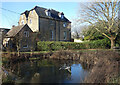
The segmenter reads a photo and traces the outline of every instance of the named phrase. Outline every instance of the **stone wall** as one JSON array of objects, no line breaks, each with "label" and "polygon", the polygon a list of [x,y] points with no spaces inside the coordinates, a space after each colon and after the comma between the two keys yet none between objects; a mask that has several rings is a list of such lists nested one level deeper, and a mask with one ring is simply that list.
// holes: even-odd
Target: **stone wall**
[{"label": "stone wall", "polygon": [[[24,52],[29,51],[34,51],[36,47],[35,44],[36,44],[35,37],[33,33],[29,27],[27,26],[26,26],[19,32],[20,33],[15,36],[15,37],[19,38],[20,42],[19,40],[20,47],[20,51],[26,51]],[[24,34],[24,30],[25,31],[29,32],[29,36],[27,38]],[[28,45],[29,46],[25,48],[24,45]],[[21,36],[20,37],[20,35],[21,35]]]},{"label": "stone wall", "polygon": [[[41,18],[40,19],[40,32],[42,37],[41,38],[42,40],[51,41],[70,41],[71,39],[71,27],[70,26],[71,24],[66,22],[58,21],[53,19]],[[64,39],[64,32],[66,32],[67,36],[66,34],[67,38],[65,39]],[[53,39],[51,38],[52,34],[51,36],[51,31],[53,31]],[[66,23],[66,27],[63,27],[63,24]]]},{"label": "stone wall", "polygon": [[[33,32],[39,32],[39,17],[34,9],[32,12],[32,9],[29,13],[29,15],[27,19],[25,14],[23,14],[21,15],[19,21],[19,25],[22,25],[25,24],[23,25],[28,24],[29,28],[30,27]],[[24,22],[24,23],[23,24],[23,22]]]},{"label": "stone wall", "polygon": [[[33,32],[40,32],[40,35],[39,40],[46,41],[70,41],[71,39],[71,23],[69,22],[65,22],[58,20],[54,20],[56,19],[42,17],[38,16],[38,15],[35,10],[31,10],[29,13],[28,20],[25,15],[26,14],[22,14],[20,17],[19,21],[19,25],[23,25],[22,21],[24,21],[24,25],[25,24],[27,23],[29,27],[30,27]],[[66,32],[66,34],[67,38],[65,40],[64,37],[64,32]],[[53,31],[53,39],[51,39],[51,31]],[[66,23],[66,25],[64,28],[63,24]]]},{"label": "stone wall", "polygon": [[39,24],[40,26],[39,21],[39,17],[36,12],[35,10],[31,10],[29,13],[28,20],[28,25],[31,29],[33,32],[39,32]]},{"label": "stone wall", "polygon": [[10,39],[8,43],[8,46],[6,47],[6,51],[10,51],[15,52],[19,51],[22,52],[22,51],[26,52],[30,51],[34,51],[36,47],[36,42],[35,38],[36,36],[29,27],[30,26],[26,25],[12,38],[4,38],[6,39]]}]

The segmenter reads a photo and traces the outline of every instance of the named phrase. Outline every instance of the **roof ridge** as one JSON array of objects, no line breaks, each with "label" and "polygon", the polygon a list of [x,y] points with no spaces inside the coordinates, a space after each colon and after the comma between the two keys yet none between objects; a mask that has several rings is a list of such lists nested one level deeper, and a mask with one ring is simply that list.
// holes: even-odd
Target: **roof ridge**
[{"label": "roof ridge", "polygon": [[19,31],[20,33],[20,30],[27,24],[23,25],[19,25],[14,27],[11,27],[13,28],[9,30],[6,35],[8,36],[6,37],[14,37]]},{"label": "roof ridge", "polygon": [[[47,18],[50,18],[59,20],[67,22],[70,22],[65,16],[64,19],[62,19],[58,16],[61,14],[65,15],[64,14],[63,12],[60,12],[56,10],[51,8],[47,8],[42,7],[38,6],[36,6],[30,10],[29,11],[29,12],[33,10],[35,10],[38,15],[39,16]],[[45,12],[45,10],[49,10],[50,9],[51,13],[51,16],[47,16]],[[26,13],[27,14],[25,14],[27,18],[29,14]],[[24,13],[25,13],[25,12],[24,11]]]}]

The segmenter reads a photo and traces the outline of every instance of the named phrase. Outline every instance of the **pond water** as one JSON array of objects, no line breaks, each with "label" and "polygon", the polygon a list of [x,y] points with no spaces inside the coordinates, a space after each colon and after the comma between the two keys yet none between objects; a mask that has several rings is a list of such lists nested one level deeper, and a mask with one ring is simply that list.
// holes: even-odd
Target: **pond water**
[{"label": "pond water", "polygon": [[86,76],[87,76],[89,71],[84,65],[80,64],[80,62],[67,60],[68,61],[62,60],[53,60],[44,59],[40,60],[35,60],[25,61],[12,64],[14,63],[4,63],[3,65],[4,69],[4,73],[7,74],[3,76],[3,83],[6,82],[24,83],[82,83],[82,82]]}]

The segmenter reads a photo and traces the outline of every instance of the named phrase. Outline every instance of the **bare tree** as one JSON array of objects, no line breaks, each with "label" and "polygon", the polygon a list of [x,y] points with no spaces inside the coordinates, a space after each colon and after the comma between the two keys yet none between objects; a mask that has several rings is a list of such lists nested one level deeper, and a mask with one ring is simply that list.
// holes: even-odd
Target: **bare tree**
[{"label": "bare tree", "polygon": [[72,28],[71,26],[72,30],[72,35],[71,33],[73,39],[74,38],[79,38],[84,35],[82,35],[82,30],[88,27],[89,26],[79,24],[79,21],[78,23],[77,18],[74,18],[72,21]]},{"label": "bare tree", "polygon": [[[83,23],[88,22],[86,23],[91,25],[98,31],[103,35],[110,39],[111,43],[111,50],[114,46],[116,37],[118,34],[119,27],[118,26],[119,22],[118,17],[119,5],[119,1],[117,0],[109,0],[108,2],[102,1],[104,2],[92,2],[84,3],[80,3],[80,7],[83,8],[79,10],[79,14],[80,16],[78,17],[81,17],[77,20],[81,23]],[[100,27],[97,26],[96,23],[99,23],[100,25]]]}]

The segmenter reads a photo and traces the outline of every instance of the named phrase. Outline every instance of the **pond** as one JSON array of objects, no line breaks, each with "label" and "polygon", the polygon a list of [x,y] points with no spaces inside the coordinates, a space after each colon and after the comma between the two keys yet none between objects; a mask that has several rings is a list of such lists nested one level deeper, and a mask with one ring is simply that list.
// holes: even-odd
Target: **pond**
[{"label": "pond", "polygon": [[82,83],[82,82],[87,75],[88,75],[89,69],[85,67],[85,65],[79,63],[81,62],[68,60],[67,61],[63,60],[56,60],[46,59],[42,59],[40,60],[32,60],[20,62],[14,63],[3,63],[4,70],[4,74],[2,80],[3,78],[3,83],[7,82],[24,83]]}]

